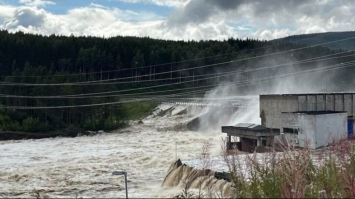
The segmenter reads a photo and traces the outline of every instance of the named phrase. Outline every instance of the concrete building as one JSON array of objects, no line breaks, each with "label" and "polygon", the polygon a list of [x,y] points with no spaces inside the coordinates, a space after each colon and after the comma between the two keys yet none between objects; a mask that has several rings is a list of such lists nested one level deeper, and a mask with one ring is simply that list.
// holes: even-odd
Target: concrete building
[{"label": "concrete building", "polygon": [[[260,95],[260,111],[261,125],[245,124],[239,124],[236,126],[222,126],[222,132],[228,134],[228,142],[227,147],[230,149],[236,146],[239,150],[251,152],[266,146],[272,146],[276,148],[287,141],[288,143],[297,147],[304,147],[307,143],[310,148],[314,149],[328,145],[335,140],[343,139],[347,137],[351,138],[354,131],[355,101],[355,93],[308,93],[306,94],[280,94]],[[232,142],[230,138],[234,136],[240,138],[240,142]]]},{"label": "concrete building", "polygon": [[305,112],[287,112],[281,113],[282,126],[280,130],[281,134],[280,141],[284,142],[288,141],[288,143],[296,147],[304,147],[308,144],[311,149],[315,149],[317,148],[326,146],[333,141],[345,138],[348,135],[347,128],[348,119],[347,112],[323,111],[307,111]]},{"label": "concrete building", "polygon": [[[228,138],[227,145],[227,150],[237,149],[241,151],[248,152],[252,152],[256,151],[258,152],[262,152],[266,151],[268,147],[273,147],[273,143],[274,137],[280,135],[279,129],[272,129],[266,128],[260,125],[248,123],[240,123],[235,126],[222,126],[222,132],[227,134]],[[240,141],[232,141],[232,137],[238,137]]]},{"label": "concrete building", "polygon": [[348,134],[350,138],[354,130],[353,121],[355,114],[355,93],[308,93],[306,94],[282,94],[260,95],[260,111],[261,125],[262,125],[268,128],[273,128],[282,129],[282,112],[296,112],[329,111],[342,111],[347,113],[348,119]]}]

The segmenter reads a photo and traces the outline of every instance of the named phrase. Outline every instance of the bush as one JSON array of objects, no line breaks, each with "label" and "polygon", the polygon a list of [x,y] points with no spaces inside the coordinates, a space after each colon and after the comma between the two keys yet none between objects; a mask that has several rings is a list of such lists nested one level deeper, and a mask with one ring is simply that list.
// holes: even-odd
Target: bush
[{"label": "bush", "polygon": [[4,126],[4,130],[7,131],[20,131],[22,130],[21,125],[19,122],[15,121],[13,121],[6,123]]},{"label": "bush", "polygon": [[[231,175],[231,186],[232,188],[231,197],[236,198],[244,197],[261,198],[335,198],[355,198],[355,154],[353,149],[354,143],[348,140],[335,142],[331,146],[321,151],[316,154],[307,147],[300,150],[295,150],[291,147],[287,147],[284,152],[274,152],[262,154],[254,154],[243,157],[238,154],[232,155],[225,154],[225,160],[229,168]],[[259,157],[264,156],[264,158]]]},{"label": "bush", "polygon": [[97,119],[91,120],[93,119],[86,119],[84,125],[84,129],[87,130],[95,131],[100,130],[104,130],[103,127],[104,126],[102,121]]},{"label": "bush", "polygon": [[51,130],[51,127],[49,123],[47,122],[42,122],[37,118],[29,117],[24,120],[23,119],[22,126],[22,131],[29,132],[47,132]]}]

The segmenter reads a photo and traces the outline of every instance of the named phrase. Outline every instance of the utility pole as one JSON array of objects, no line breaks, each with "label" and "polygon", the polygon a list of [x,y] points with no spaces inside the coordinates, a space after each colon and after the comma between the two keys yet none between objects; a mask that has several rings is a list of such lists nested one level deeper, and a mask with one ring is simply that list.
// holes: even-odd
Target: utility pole
[{"label": "utility pole", "polygon": [[101,67],[101,74],[100,81],[102,81],[103,74],[102,73],[102,64]]},{"label": "utility pole", "polygon": [[327,89],[328,85],[327,87],[328,82],[327,78],[328,80],[327,76],[328,76],[326,72],[326,78],[325,76],[326,80],[326,93],[328,93],[328,87]]},{"label": "utility pole", "polygon": [[153,75],[154,73],[153,78],[154,80],[155,78],[155,66],[153,69]]},{"label": "utility pole", "polygon": [[135,76],[135,81],[137,84],[138,79],[136,78],[138,78],[137,73],[137,66],[138,62],[135,62],[135,66],[136,70],[134,71],[136,71]]},{"label": "utility pole", "polygon": [[193,70],[193,85],[195,85],[195,80],[194,76],[195,72],[194,71],[196,70]]},{"label": "utility pole", "polygon": [[181,85],[181,71],[179,72],[180,74],[180,78],[179,79]]},{"label": "utility pole", "polygon": [[172,82],[172,69],[173,65],[171,63],[171,72],[169,73],[171,73],[170,77],[171,81],[169,82]]},{"label": "utility pole", "polygon": [[152,66],[150,66],[150,81],[152,77],[151,78],[152,74]]}]

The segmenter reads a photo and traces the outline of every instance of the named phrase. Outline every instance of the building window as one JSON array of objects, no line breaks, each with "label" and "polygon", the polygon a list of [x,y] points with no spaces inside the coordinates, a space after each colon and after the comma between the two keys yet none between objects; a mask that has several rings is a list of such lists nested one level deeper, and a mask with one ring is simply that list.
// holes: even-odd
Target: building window
[{"label": "building window", "polygon": [[262,146],[266,146],[266,139],[263,139],[262,142]]},{"label": "building window", "polygon": [[261,146],[266,146],[267,145],[266,138],[265,137],[261,137]]},{"label": "building window", "polygon": [[294,134],[292,133],[297,134],[298,134],[298,129],[288,128],[283,128],[283,133],[289,133]]}]

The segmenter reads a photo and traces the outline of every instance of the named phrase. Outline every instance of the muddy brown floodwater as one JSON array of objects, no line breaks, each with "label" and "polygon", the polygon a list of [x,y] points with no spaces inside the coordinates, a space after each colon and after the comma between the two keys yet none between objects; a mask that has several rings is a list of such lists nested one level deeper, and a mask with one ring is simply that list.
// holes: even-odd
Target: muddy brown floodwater
[{"label": "muddy brown floodwater", "polygon": [[35,192],[39,193],[41,197],[61,197],[66,198],[85,197],[125,197],[124,182],[124,176],[111,176],[112,171],[120,169],[127,169],[128,177],[129,197],[139,198],[160,197],[168,197],[181,192],[177,189],[164,190],[160,187],[171,163],[175,161],[176,156],[184,160],[199,158],[204,141],[210,139],[214,145],[212,153],[216,155],[220,154],[221,132],[204,133],[200,132],[163,130],[186,121],[187,116],[177,116],[146,120],[141,124],[135,124],[127,128],[110,133],[106,133],[90,137],[86,136],[73,138],[55,138],[36,140],[6,141],[0,142],[0,197],[20,197],[24,198],[35,197]]}]

